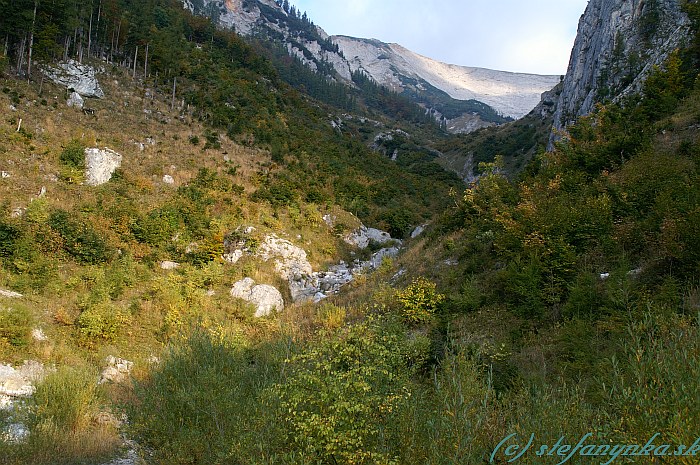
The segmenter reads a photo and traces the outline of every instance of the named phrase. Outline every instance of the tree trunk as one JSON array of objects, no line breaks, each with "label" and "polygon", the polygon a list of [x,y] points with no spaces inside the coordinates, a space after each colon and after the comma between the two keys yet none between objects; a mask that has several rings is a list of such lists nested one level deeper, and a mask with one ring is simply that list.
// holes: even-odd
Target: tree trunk
[{"label": "tree trunk", "polygon": [[137,44],[134,57],[133,70],[133,78],[135,78],[136,74],[136,68],[138,52],[138,46]]},{"label": "tree trunk", "polygon": [[93,20],[92,3],[91,5],[91,10],[89,24],[88,41],[87,56],[89,60],[91,54],[92,40],[92,24]]},{"label": "tree trunk", "polygon": [[18,54],[17,73],[18,76],[21,76],[24,59],[24,56],[26,44],[26,32],[22,40],[20,48],[20,53]]},{"label": "tree trunk", "polygon": [[27,80],[29,81],[31,77],[32,55],[33,50],[34,32],[35,28],[37,11],[39,0],[35,0],[32,25],[30,34],[29,49],[28,57]]},{"label": "tree trunk", "polygon": [[69,54],[69,53],[71,42],[70,36],[66,36],[65,43],[63,58],[63,61],[67,61]]},{"label": "tree trunk", "polygon": [[149,49],[149,44],[147,44],[146,47],[145,57],[144,68],[144,79],[146,79],[148,75],[147,72],[148,61]]},{"label": "tree trunk", "polygon": [[174,77],[173,84],[172,96],[171,105],[171,109],[174,109],[176,92],[176,77]]}]

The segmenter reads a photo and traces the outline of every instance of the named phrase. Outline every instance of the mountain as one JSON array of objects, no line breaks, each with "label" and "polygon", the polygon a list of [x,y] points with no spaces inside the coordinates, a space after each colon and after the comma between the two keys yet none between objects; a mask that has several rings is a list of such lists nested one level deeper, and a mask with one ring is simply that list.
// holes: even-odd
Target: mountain
[{"label": "mountain", "polygon": [[452,133],[466,132],[523,117],[537,105],[543,92],[550,90],[559,82],[560,77],[508,72],[446,64],[420,55],[397,44],[388,44],[372,39],[362,39],[344,36],[330,36],[321,28],[312,24],[304,12],[302,17],[293,8],[287,9],[272,0],[184,0],[185,7],[196,13],[209,16],[220,24],[247,36],[264,36],[284,44],[290,54],[297,57],[311,68],[348,84],[352,84],[354,74],[358,72],[370,77],[377,83],[410,98],[425,108]]},{"label": "mountain", "polygon": [[580,20],[577,34],[554,119],[554,130],[560,130],[573,123],[577,117],[590,113],[594,108],[595,104],[607,100],[616,100],[641,90],[643,83],[655,67],[663,64],[672,52],[687,43],[690,38],[691,21],[682,7],[683,2],[676,0],[631,1],[627,0],[591,0]]}]

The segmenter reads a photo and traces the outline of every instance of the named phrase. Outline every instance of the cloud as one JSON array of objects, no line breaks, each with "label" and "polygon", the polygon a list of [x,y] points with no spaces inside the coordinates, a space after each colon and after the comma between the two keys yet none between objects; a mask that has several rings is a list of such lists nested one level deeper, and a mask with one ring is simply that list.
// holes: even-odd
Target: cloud
[{"label": "cloud", "polygon": [[306,11],[311,19],[329,33],[377,39],[387,42],[396,42],[420,54],[449,63],[513,71],[546,74],[565,74],[579,18],[586,6],[587,0],[533,0],[525,2],[520,0],[438,0],[431,2],[420,0],[347,0],[343,2],[330,2],[326,0],[291,0],[302,11]]}]

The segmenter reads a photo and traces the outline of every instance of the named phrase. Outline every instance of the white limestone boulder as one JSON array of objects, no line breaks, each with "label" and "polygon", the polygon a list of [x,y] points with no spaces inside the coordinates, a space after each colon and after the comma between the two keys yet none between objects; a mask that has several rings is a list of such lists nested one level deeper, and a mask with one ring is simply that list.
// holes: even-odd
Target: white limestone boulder
[{"label": "white limestone boulder", "polygon": [[278,289],[270,285],[260,284],[256,284],[254,280],[250,278],[246,278],[234,284],[230,292],[231,297],[242,299],[252,304],[256,307],[255,317],[261,317],[270,315],[274,311],[281,312],[284,308],[284,301],[282,296]]},{"label": "white limestone boulder", "polygon": [[122,155],[108,148],[101,149],[97,148],[85,148],[85,183],[90,186],[98,186],[107,183],[111,178],[113,174],[121,165],[122,159]]}]

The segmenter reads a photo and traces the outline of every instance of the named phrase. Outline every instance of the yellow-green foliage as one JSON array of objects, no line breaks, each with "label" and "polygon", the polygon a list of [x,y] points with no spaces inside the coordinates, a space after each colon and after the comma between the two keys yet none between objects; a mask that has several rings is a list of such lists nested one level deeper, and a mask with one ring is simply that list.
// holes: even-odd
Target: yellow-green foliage
[{"label": "yellow-green foliage", "polygon": [[0,348],[4,342],[14,347],[28,345],[33,322],[33,317],[30,311],[23,305],[4,306],[0,304]]},{"label": "yellow-green foliage", "polygon": [[44,380],[38,384],[36,391],[32,397],[33,408],[31,414],[30,424],[33,429],[37,430],[53,428],[64,429],[74,432],[89,427],[99,404],[99,398],[97,390],[97,373],[90,370],[67,367],[63,367],[53,373],[48,374]]},{"label": "yellow-green foliage", "polygon": [[400,314],[406,321],[412,324],[424,323],[430,320],[436,310],[445,297],[436,291],[436,284],[424,278],[420,277],[413,280],[411,284],[404,289],[396,291],[395,296],[400,305]]},{"label": "yellow-green foliage", "polygon": [[128,314],[110,302],[100,302],[100,303],[92,305],[82,311],[77,320],[77,324],[81,336],[86,342],[93,343],[101,341],[112,341],[116,338],[121,327],[131,322]]},{"label": "yellow-green foliage", "polygon": [[334,336],[324,338],[312,347],[288,361],[289,376],[283,384],[273,388],[281,394],[280,414],[285,420],[288,431],[287,441],[302,461],[320,461],[325,463],[372,464],[395,463],[387,429],[392,417],[396,416],[410,397],[408,379],[401,348],[401,340],[396,328],[370,321],[341,330]]}]

